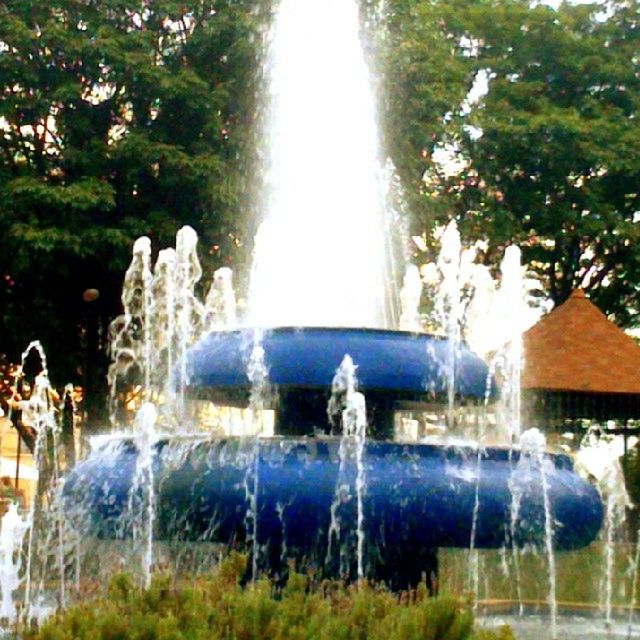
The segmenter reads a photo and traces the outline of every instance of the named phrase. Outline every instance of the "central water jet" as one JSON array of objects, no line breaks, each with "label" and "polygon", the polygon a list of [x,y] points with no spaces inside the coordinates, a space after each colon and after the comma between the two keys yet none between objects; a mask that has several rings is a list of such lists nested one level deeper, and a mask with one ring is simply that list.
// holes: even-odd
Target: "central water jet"
[{"label": "central water jet", "polygon": [[394,328],[398,314],[387,249],[383,176],[372,87],[360,40],[360,20],[355,0],[281,0],[275,13],[265,71],[267,83],[266,112],[263,134],[266,167],[260,208],[263,212],[255,242],[248,300],[248,324],[255,326],[336,326]]}]

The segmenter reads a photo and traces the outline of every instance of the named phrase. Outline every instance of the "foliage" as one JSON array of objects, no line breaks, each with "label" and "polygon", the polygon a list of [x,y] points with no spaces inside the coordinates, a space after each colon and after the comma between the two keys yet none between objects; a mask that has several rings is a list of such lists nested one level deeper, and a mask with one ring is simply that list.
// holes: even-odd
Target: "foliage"
[{"label": "foliage", "polygon": [[640,228],[637,223],[640,216],[640,122],[640,82],[638,24],[640,4],[634,1],[611,5],[611,14],[606,17],[600,4],[576,6],[566,3],[555,9],[518,0],[506,0],[496,3],[477,2],[457,15],[454,27],[474,45],[476,64],[489,75],[488,93],[477,107],[459,117],[463,125],[458,144],[469,165],[463,175],[444,181],[439,193],[454,204],[466,237],[489,239],[491,255],[513,241],[522,245],[525,262],[538,274],[548,295],[557,303],[563,302],[577,285],[590,292],[591,298],[623,325],[638,324],[637,286],[640,279]]},{"label": "foliage", "polygon": [[372,587],[348,588],[336,583],[324,583],[314,587],[308,578],[294,574],[283,591],[274,595],[269,581],[260,581],[242,590],[238,585],[242,565],[235,556],[210,577],[195,579],[189,583],[176,584],[168,577],[157,577],[148,591],[139,591],[127,575],[119,575],[112,578],[107,599],[85,602],[59,615],[45,624],[40,630],[24,634],[30,640],[118,640],[153,638],[160,640],[198,639],[277,640],[461,640],[475,638],[479,640],[508,640],[514,636],[505,628],[495,632],[474,630],[470,607],[452,598],[428,599],[424,586],[409,598],[399,598],[386,591]]},{"label": "foliage", "polygon": [[[234,260],[238,233],[241,189],[238,156],[244,143],[242,123],[251,105],[255,50],[253,2],[229,0],[134,2],[130,0],[9,0],[0,6],[0,221],[3,231],[0,241],[0,336],[0,349],[14,359],[30,338],[40,337],[51,356],[53,375],[61,382],[78,378],[77,368],[82,362],[82,337],[92,340],[97,350],[99,336],[87,336],[87,313],[98,315],[101,328],[118,312],[120,286],[134,237],[149,234],[157,247],[170,245],[178,227],[188,223],[202,234],[210,266]],[[81,293],[88,288],[98,288],[100,297],[89,312]]]},{"label": "foliage", "polygon": [[450,116],[459,110],[474,81],[476,63],[467,56],[464,43],[449,22],[451,11],[449,3],[438,0],[386,0],[377,33],[377,54],[379,70],[382,77],[380,117],[385,152],[392,160],[401,182],[412,229],[416,233],[431,232],[438,217],[446,215],[447,205],[431,199],[424,176],[433,170],[433,152],[456,133],[459,123]]},{"label": "foliage", "polygon": [[[487,240],[486,264],[496,265],[506,246],[514,241],[522,246],[525,263],[537,274],[545,293],[557,304],[563,302],[575,286],[582,286],[602,309],[623,326],[638,325],[637,283],[640,279],[640,214],[639,131],[640,52],[638,24],[640,2],[611,2],[605,14],[602,4],[578,5],[563,3],[556,9],[526,0],[459,0],[447,1],[389,0],[385,5],[379,43],[384,101],[381,108],[385,146],[398,170],[404,188],[413,230],[432,245],[434,226],[456,216],[465,241]],[[481,87],[488,78],[487,93],[476,102],[467,95],[477,79]],[[441,162],[449,154],[456,162]]]}]

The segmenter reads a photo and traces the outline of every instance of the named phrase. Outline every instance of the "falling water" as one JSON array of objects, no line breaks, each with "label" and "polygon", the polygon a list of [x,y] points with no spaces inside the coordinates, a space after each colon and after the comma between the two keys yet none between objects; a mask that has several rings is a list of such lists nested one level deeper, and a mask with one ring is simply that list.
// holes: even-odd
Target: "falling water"
[{"label": "falling water", "polygon": [[518,613],[521,617],[524,613],[524,606],[522,588],[522,579],[520,563],[520,551],[517,545],[516,537],[517,525],[520,513],[520,493],[517,489],[513,479],[513,470],[508,484],[511,495],[510,516],[508,526],[509,536],[511,544],[511,554],[513,563],[516,594],[518,605]]},{"label": "falling water", "polygon": [[401,312],[399,324],[399,329],[406,331],[419,332],[423,329],[420,312],[420,305],[423,289],[423,285],[419,270],[416,265],[409,265],[406,270],[400,295]]},{"label": "falling water", "polygon": [[357,520],[356,532],[357,536],[357,573],[359,581],[364,578],[364,545],[365,541],[364,526],[364,512],[363,503],[365,488],[365,474],[363,460],[366,431],[366,407],[364,394],[356,392],[349,392],[346,399],[346,406],[343,413],[344,433],[354,438],[356,471],[356,498]]},{"label": "falling water", "polygon": [[137,413],[134,425],[134,436],[137,449],[136,463],[128,500],[128,516],[131,520],[132,535],[134,544],[139,544],[141,551],[141,570],[145,588],[150,587],[153,563],[153,535],[156,510],[156,500],[153,461],[153,455],[157,439],[156,428],[157,414],[155,406],[150,403],[145,403]]},{"label": "falling water", "polygon": [[[11,575],[9,557],[10,538],[19,534],[21,539],[27,532],[27,542],[25,548],[26,565],[20,579],[24,579],[23,601],[26,620],[33,616],[38,618],[51,612],[51,596],[56,593],[58,606],[65,607],[67,597],[66,572],[66,557],[67,547],[65,534],[68,524],[61,500],[63,485],[62,470],[59,445],[61,428],[56,418],[57,404],[56,393],[50,384],[46,354],[40,342],[34,340],[23,353],[14,383],[15,392],[22,397],[25,385],[20,383],[25,375],[25,366],[32,353],[36,353],[40,363],[40,370],[33,380],[28,396],[18,402],[17,407],[21,412],[21,423],[33,431],[34,440],[32,454],[38,476],[37,484],[31,494],[28,514],[20,521],[12,515],[8,517],[5,529],[3,520],[4,577],[7,581],[4,588],[5,606],[8,601],[9,583],[17,584]],[[18,557],[12,566],[15,570],[21,563]],[[55,592],[50,588],[57,585]]]},{"label": "falling water", "polygon": [[[451,221],[444,229],[440,238],[441,249],[437,261],[425,269],[426,278],[433,288],[436,328],[448,338],[448,347],[443,369],[447,391],[449,428],[454,427],[455,397],[457,354],[462,337],[482,356],[497,352],[490,366],[491,374],[488,380],[488,392],[495,373],[499,372],[500,400],[497,408],[498,422],[505,434],[492,433],[491,438],[506,441],[512,446],[518,443],[520,431],[520,382],[522,366],[522,334],[531,315],[526,313],[525,292],[519,248],[507,247],[501,266],[501,280],[498,288],[485,265],[475,263],[479,244],[463,249],[456,221]],[[479,557],[474,545],[480,507],[479,496],[481,462],[485,444],[486,426],[483,421],[486,417],[489,394],[485,400],[485,414],[477,437],[476,478],[476,499],[474,503],[469,560],[469,585],[477,598],[479,583]],[[509,529],[511,542],[515,539],[515,526],[519,516],[519,498],[511,482],[512,500]],[[511,543],[519,599],[521,601],[518,549]]]},{"label": "falling water", "polygon": [[612,624],[612,606],[613,584],[614,554],[614,537],[616,530],[616,501],[614,492],[610,492],[606,497],[604,537],[605,541],[605,562],[604,593],[604,604],[605,622],[608,626]]},{"label": "falling water", "polygon": [[[269,149],[263,220],[256,238],[247,322],[257,326],[308,325],[394,327],[397,314],[385,268],[389,263],[384,181],[380,176],[374,105],[360,40],[356,0],[281,0],[273,28],[267,73],[270,89],[270,111],[265,136]],[[127,376],[135,367],[147,391],[156,385],[159,397],[171,398],[177,384],[177,421],[185,421],[185,395],[188,379],[186,352],[203,330],[222,330],[238,323],[231,271],[218,269],[204,305],[194,294],[202,272],[197,256],[195,232],[187,226],[178,233],[176,250],[164,250],[151,271],[149,238],[136,242],[123,293],[124,315],[115,326],[114,363],[109,377],[114,396],[119,378]],[[341,423],[340,466],[332,508],[329,544],[345,530],[340,508],[354,509],[358,579],[364,578],[364,527],[366,412],[365,397],[357,391],[356,366],[347,355],[335,375],[328,415]],[[502,357],[505,379],[503,416],[513,445],[520,437],[520,380],[522,357],[520,313],[523,291],[519,249],[509,247],[502,265],[502,282],[498,295],[488,283],[486,270],[479,270],[475,290],[499,299],[507,328],[503,335],[508,345]],[[137,459],[128,509],[138,517],[133,527],[134,539],[141,543],[143,580],[148,587],[153,563],[153,534],[155,518],[154,453],[157,414],[153,405],[143,404],[134,426]],[[442,277],[442,323],[450,344],[446,364],[449,422],[453,424],[457,356],[463,313],[462,294],[472,253],[463,252],[454,222],[444,231],[438,268]],[[260,331],[255,332],[247,369],[254,440],[246,477],[248,538],[252,543],[252,578],[257,578],[259,565],[258,524],[259,463],[261,421],[268,390],[268,370]],[[556,628],[554,526],[548,492],[544,443],[530,434],[522,440],[523,451],[534,459],[542,487],[552,635]],[[403,284],[401,327],[415,332],[422,328],[418,311],[423,282],[416,267],[409,267]],[[0,541],[3,566],[3,606],[15,588],[15,566],[9,563],[10,526],[3,523]],[[606,615],[610,619],[613,566],[613,502],[606,555]],[[36,460],[43,448],[48,429],[55,430],[48,407],[37,415]],[[480,472],[484,432],[478,439],[476,485],[471,546],[473,551],[480,501]],[[341,547],[341,575],[350,574],[351,557],[342,557],[352,551],[351,534]],[[46,362],[43,357],[44,370],[33,394],[34,404],[47,395]],[[514,542],[520,495],[514,488],[510,527]],[[64,603],[64,549],[59,547],[61,598]],[[477,594],[480,573],[476,564],[473,582]],[[28,559],[32,558],[31,528]]]},{"label": "falling water", "polygon": [[13,594],[22,581],[20,576],[22,544],[25,533],[30,527],[30,521],[21,517],[16,504],[12,503],[8,506],[8,510],[2,517],[0,527],[0,591],[2,599],[0,609],[0,618],[4,618],[11,622],[15,619],[16,609]]},{"label": "falling water", "polygon": [[631,638],[635,611],[637,604],[638,583],[639,571],[638,567],[640,563],[640,531],[636,531],[636,546],[635,553],[631,554],[630,559],[632,563],[631,580],[631,592],[629,612],[628,623],[628,637]]},{"label": "falling water", "polygon": [[462,250],[460,235],[455,221],[451,221],[444,230],[441,239],[441,250],[437,262],[437,266],[442,278],[441,285],[438,290],[438,298],[436,302],[436,306],[442,328],[448,340],[447,354],[445,366],[445,372],[448,402],[449,428],[453,427],[454,421],[456,370],[456,361],[461,337],[460,328],[462,317],[460,265]]},{"label": "falling water", "polygon": [[264,133],[267,166],[262,204],[263,218],[255,239],[254,260],[250,283],[248,324],[255,326],[326,326],[391,327],[393,319],[391,285],[384,266],[388,263],[384,213],[386,189],[383,184],[373,93],[361,42],[357,0],[280,0],[270,36],[270,49],[265,69],[268,85],[268,107]]},{"label": "falling water", "polygon": [[501,392],[500,413],[501,423],[506,426],[509,442],[516,443],[520,440],[521,426],[521,379],[523,364],[522,334],[525,328],[525,290],[520,248],[511,246],[506,249],[501,265],[501,280],[497,298],[498,312],[504,324],[503,336],[505,343],[501,353],[503,382]]},{"label": "falling water", "polygon": [[112,426],[116,427],[118,423],[117,407],[118,383],[132,374],[136,370],[138,382],[146,389],[150,389],[151,357],[151,349],[149,313],[152,275],[150,266],[151,244],[148,237],[144,236],[137,239],[134,245],[132,260],[126,272],[122,292],[123,314],[112,322],[110,328],[112,361],[108,374],[110,393],[110,417]]},{"label": "falling water", "polygon": [[550,612],[550,628],[552,640],[557,637],[557,615],[556,576],[554,543],[554,520],[549,495],[549,487],[547,479],[547,468],[553,464],[545,454],[546,442],[544,435],[536,428],[525,431],[520,437],[521,457],[518,465],[521,469],[531,464],[532,469],[538,468],[543,499],[544,519],[544,547],[547,558],[549,591],[548,592],[548,601]]},{"label": "falling water", "polygon": [[[47,476],[46,470],[47,464],[47,434],[57,431],[53,406],[50,397],[51,388],[49,383],[47,361],[46,355],[40,341],[32,341],[21,355],[21,364],[18,375],[22,375],[27,359],[33,350],[37,353],[40,360],[41,370],[35,379],[29,399],[21,401],[20,405],[23,415],[22,422],[32,426],[35,433],[35,441],[33,453],[33,458],[39,473],[40,478],[38,484],[42,485],[42,478]],[[24,600],[25,604],[25,610],[29,611],[31,604],[32,590],[31,586],[32,574],[32,568],[35,556],[37,519],[41,508],[41,490],[50,488],[38,486],[36,495],[32,495],[31,504],[27,520],[30,524],[28,532],[27,559]],[[55,482],[55,476],[51,474],[54,478],[48,478]]]},{"label": "falling water", "polygon": [[549,585],[548,601],[550,609],[551,633],[551,638],[555,640],[557,633],[557,612],[556,579],[556,572],[554,546],[554,523],[549,494],[549,485],[547,479],[546,468],[550,464],[541,451],[540,470],[543,497],[545,520],[545,548],[547,556],[548,565]]},{"label": "falling water", "polygon": [[247,366],[247,375],[250,385],[249,408],[252,414],[252,419],[258,428],[254,430],[254,433],[260,433],[261,429],[262,414],[269,394],[269,385],[268,370],[265,351],[263,345],[263,334],[261,330],[257,329],[253,333],[253,343]]},{"label": "falling water", "polygon": [[603,536],[604,542],[603,552],[604,568],[600,591],[600,598],[605,617],[605,622],[608,626],[613,624],[612,608],[614,576],[615,537],[624,527],[626,519],[626,510],[630,503],[626,488],[624,473],[619,460],[624,451],[623,437],[602,438],[591,432],[586,435],[576,456],[576,468],[596,481],[599,490],[605,502],[605,512]]},{"label": "falling water", "polygon": [[[357,390],[356,366],[349,355],[345,356],[334,377],[332,384],[332,392],[327,411],[330,423],[335,425],[337,420],[342,426],[339,454],[340,462],[334,501],[331,508],[331,522],[329,533],[328,558],[330,558],[334,539],[338,540],[340,551],[340,575],[347,578],[350,574],[350,539],[351,532],[343,530],[342,521],[345,515],[344,511],[353,500],[351,484],[351,465],[355,465],[355,471],[356,543],[357,575],[359,580],[364,579],[364,547],[365,543],[364,524],[364,496],[366,489],[366,480],[364,464],[364,449],[366,441],[366,404],[364,395]],[[346,543],[341,542],[346,537]]]},{"label": "falling water", "polygon": [[495,372],[492,366],[490,367],[487,375],[484,398],[484,414],[480,421],[476,444],[477,448],[475,478],[475,490],[469,553],[470,566],[469,569],[469,584],[471,592],[474,597],[474,609],[477,605],[479,594],[479,555],[476,546],[477,527],[480,510],[480,486],[482,478],[482,460],[485,453],[486,419],[487,411],[491,398],[492,391]]},{"label": "falling water", "polygon": [[259,516],[258,506],[259,487],[260,435],[263,429],[263,418],[265,405],[269,394],[268,368],[266,362],[262,331],[257,329],[253,333],[253,343],[247,367],[247,375],[250,385],[249,407],[252,423],[251,431],[254,438],[251,460],[247,467],[245,478],[245,488],[248,506],[246,522],[247,522],[247,536],[251,543],[252,579],[256,580],[258,576],[259,562],[259,552],[258,524]]},{"label": "falling water", "polygon": [[203,274],[197,254],[197,246],[198,238],[196,232],[188,225],[179,230],[176,239],[175,288],[175,296],[177,351],[179,368],[177,385],[177,414],[183,428],[186,417],[185,396],[187,381],[187,350],[195,341],[200,334],[203,312],[202,304],[198,299],[195,293],[195,287]]},{"label": "falling water", "polygon": [[205,321],[215,322],[216,305],[224,304],[227,317],[232,315],[230,299],[234,292],[227,285],[231,280],[229,275],[224,275],[224,301],[216,301],[216,295],[210,295],[208,315],[195,290],[202,274],[197,252],[197,233],[186,225],[177,232],[175,249],[160,250],[155,266],[151,269],[151,246],[148,237],[139,238],[134,245],[132,260],[125,276],[122,296],[123,314],[113,321],[110,328],[112,361],[108,376],[110,389],[111,421],[114,427],[123,427],[118,410],[122,402],[122,390],[139,385],[138,406],[144,401],[159,401],[165,427],[184,431],[189,428],[185,406],[185,394],[188,381],[186,352],[200,335]]},{"label": "falling water", "polygon": [[[498,421],[510,446],[510,459],[513,466],[513,447],[519,443],[522,450],[530,450],[539,464],[545,511],[545,546],[548,560],[550,588],[548,598],[550,604],[553,636],[555,638],[556,616],[555,573],[555,558],[553,554],[553,532],[544,466],[546,462],[543,455],[545,443],[536,440],[538,432],[533,429],[525,439],[521,441],[521,381],[523,362],[522,333],[526,329],[525,294],[520,248],[512,245],[506,249],[500,266],[501,280],[498,288],[492,290],[485,284],[483,288],[486,294],[492,292],[494,322],[498,323],[503,342],[491,367],[500,373],[500,399],[497,406]],[[520,615],[524,613],[519,550],[516,543],[516,527],[520,514],[521,491],[514,480],[516,469],[512,466],[509,488],[511,493],[511,507],[508,533],[511,545],[517,595]]]}]

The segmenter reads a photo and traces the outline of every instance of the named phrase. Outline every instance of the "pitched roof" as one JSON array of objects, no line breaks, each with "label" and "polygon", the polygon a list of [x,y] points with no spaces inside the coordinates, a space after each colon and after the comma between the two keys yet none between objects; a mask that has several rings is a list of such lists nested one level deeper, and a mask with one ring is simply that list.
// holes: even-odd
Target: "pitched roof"
[{"label": "pitched roof", "polygon": [[600,393],[625,393],[640,394],[640,348],[633,339],[613,323],[592,303],[588,300],[582,290],[575,290],[565,303],[557,307],[524,334],[523,343],[525,359],[522,380],[522,388]]}]

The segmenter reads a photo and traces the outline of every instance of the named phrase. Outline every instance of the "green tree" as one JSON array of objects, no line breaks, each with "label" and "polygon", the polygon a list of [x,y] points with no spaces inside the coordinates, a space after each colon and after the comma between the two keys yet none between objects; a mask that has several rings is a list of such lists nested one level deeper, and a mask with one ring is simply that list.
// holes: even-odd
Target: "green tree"
[{"label": "green tree", "polygon": [[[234,260],[240,231],[239,218],[241,183],[238,157],[248,138],[245,125],[253,98],[252,88],[256,51],[254,2],[239,0],[174,1],[88,0],[8,0],[0,6],[0,218],[3,231],[0,241],[0,350],[15,358],[29,339],[40,338],[51,357],[51,371],[57,382],[82,381],[80,370],[88,360],[100,369],[91,373],[89,384],[98,379],[96,394],[103,376],[99,354],[104,352],[104,328],[119,309],[119,293],[133,238],[149,234],[156,248],[170,245],[178,227],[190,223],[201,235],[210,266]],[[89,288],[99,289],[100,298],[91,304],[83,301],[82,292]]]},{"label": "green tree", "polygon": [[463,175],[441,183],[436,191],[449,202],[455,201],[456,213],[468,238],[489,238],[492,251],[501,251],[505,245],[515,241],[522,246],[525,261],[538,274],[553,301],[561,304],[575,287],[582,286],[598,304],[624,326],[638,324],[637,292],[640,279],[640,144],[640,46],[639,31],[640,5],[636,0],[613,5],[605,16],[601,4],[575,6],[565,3],[556,10],[518,0],[479,2],[458,17],[458,28],[474,44],[477,66],[490,74],[488,93],[477,107],[461,119],[463,135],[457,140],[468,165]]},{"label": "green tree", "polygon": [[425,175],[432,173],[434,165],[432,155],[437,148],[459,135],[462,124],[455,116],[461,109],[466,96],[473,85],[477,62],[469,56],[466,44],[449,3],[441,0],[388,0],[380,6],[372,3],[380,13],[376,37],[376,57],[381,80],[379,93],[381,97],[380,118],[384,149],[395,165],[400,182],[411,228],[416,233],[431,232],[435,222],[446,215],[449,205],[443,200],[433,200]]}]

